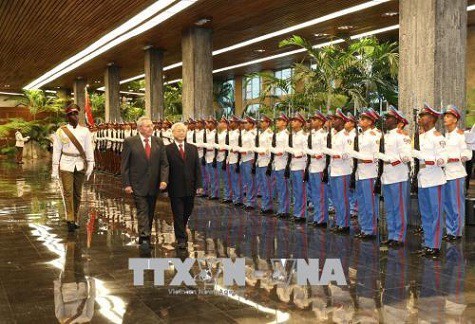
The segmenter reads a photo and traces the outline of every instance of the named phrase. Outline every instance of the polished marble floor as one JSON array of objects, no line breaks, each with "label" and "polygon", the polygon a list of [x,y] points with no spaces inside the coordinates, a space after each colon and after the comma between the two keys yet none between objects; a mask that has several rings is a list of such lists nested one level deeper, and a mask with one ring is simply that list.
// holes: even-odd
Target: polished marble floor
[{"label": "polished marble floor", "polygon": [[[475,322],[475,228],[468,228],[464,241],[454,244],[444,243],[442,257],[438,260],[426,259],[410,254],[420,245],[420,237],[410,234],[406,247],[398,250],[381,249],[377,241],[359,241],[351,236],[341,236],[303,224],[296,224],[200,198],[196,200],[195,212],[189,224],[191,241],[185,256],[176,250],[170,208],[166,198],[161,198],[157,205],[157,221],[154,227],[152,258],[159,258],[246,258],[246,283],[244,287],[231,286],[232,294],[220,293],[218,284],[204,280],[195,287],[184,287],[154,286],[153,274],[146,270],[144,286],[133,286],[133,272],[128,268],[129,258],[140,257],[135,234],[137,226],[133,204],[120,190],[120,178],[98,172],[85,188],[81,212],[81,226],[76,235],[68,235],[62,218],[63,206],[58,186],[49,179],[49,161],[27,162],[21,166],[5,161],[0,164],[0,323],[54,323],[59,321],[73,323],[278,323],[390,323],[417,322],[466,323]],[[298,286],[292,276],[280,282],[274,275],[272,263],[279,258],[340,259],[348,285]],[[173,269],[165,272],[166,282],[174,275]],[[192,273],[200,273],[194,266]]]}]

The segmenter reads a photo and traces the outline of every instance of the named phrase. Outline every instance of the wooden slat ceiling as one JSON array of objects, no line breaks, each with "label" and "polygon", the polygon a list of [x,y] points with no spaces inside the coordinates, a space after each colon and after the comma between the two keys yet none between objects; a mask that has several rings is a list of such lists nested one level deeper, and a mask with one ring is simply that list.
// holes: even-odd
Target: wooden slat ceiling
[{"label": "wooden slat ceiling", "polygon": [[[84,48],[152,3],[154,0],[83,0],[79,2],[72,0],[14,0],[0,0],[0,91],[4,84],[10,84],[10,90],[17,90]],[[47,85],[47,87],[71,87],[74,79],[79,76],[85,78],[94,86],[102,85],[103,74],[108,63],[113,62],[121,67],[121,80],[143,73],[143,46],[150,45],[165,50],[164,66],[181,61],[181,32],[202,18],[213,18],[205,27],[213,29],[213,50],[222,48],[362,3],[369,0],[304,0],[201,0],[162,24],[117,46]],[[294,32],[316,43],[320,43],[326,40],[315,38],[314,33],[325,33],[335,36],[342,36],[337,27],[344,25],[354,26],[347,34],[352,35],[396,24],[399,16],[383,17],[382,13],[398,11],[399,1],[394,0],[375,7]],[[278,49],[278,42],[291,34],[281,36],[216,56],[213,62],[215,69],[285,52],[291,49]],[[285,67],[303,56],[299,55],[215,74],[215,78],[226,78],[262,69],[275,69]],[[164,72],[168,80],[181,78],[181,68]],[[397,40],[398,30],[380,36],[384,39]],[[469,14],[469,24],[474,23],[475,11]],[[265,53],[256,53],[255,49],[265,49]],[[469,4],[474,4],[475,0],[468,0]]]}]

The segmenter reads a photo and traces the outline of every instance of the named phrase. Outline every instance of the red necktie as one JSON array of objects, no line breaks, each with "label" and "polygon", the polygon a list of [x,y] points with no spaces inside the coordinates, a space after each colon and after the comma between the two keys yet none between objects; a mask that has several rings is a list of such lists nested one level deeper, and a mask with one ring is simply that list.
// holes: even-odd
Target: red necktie
[{"label": "red necktie", "polygon": [[145,140],[144,138],[145,144],[145,152],[148,160],[149,159],[150,159],[151,152],[151,148],[149,143],[149,139],[147,137]]},{"label": "red necktie", "polygon": [[185,160],[185,153],[183,149],[183,145],[181,144],[179,144],[179,148],[180,154],[183,160]]}]

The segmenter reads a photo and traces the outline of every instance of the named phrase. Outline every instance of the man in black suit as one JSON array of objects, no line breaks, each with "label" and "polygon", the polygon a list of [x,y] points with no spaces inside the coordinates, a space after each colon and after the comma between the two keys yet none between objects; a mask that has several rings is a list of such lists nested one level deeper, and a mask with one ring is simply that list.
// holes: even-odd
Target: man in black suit
[{"label": "man in black suit", "polygon": [[166,146],[166,150],[169,166],[169,175],[172,180],[168,186],[168,193],[174,218],[174,229],[179,249],[186,249],[187,237],[186,230],[186,226],[193,209],[194,203],[194,198],[197,193],[202,194],[202,186],[201,165],[197,149],[194,145],[185,142],[187,127],[182,123],[175,123],[172,127],[172,132],[175,142]]},{"label": "man in black suit", "polygon": [[123,149],[121,159],[121,170],[123,186],[126,193],[133,195],[137,211],[139,239],[140,249],[144,252],[150,251],[150,237],[154,215],[156,201],[159,189],[164,190],[167,188],[169,167],[164,145],[161,139],[152,135],[154,128],[153,124],[150,118],[146,117],[140,117],[137,122],[138,134],[124,140]]}]

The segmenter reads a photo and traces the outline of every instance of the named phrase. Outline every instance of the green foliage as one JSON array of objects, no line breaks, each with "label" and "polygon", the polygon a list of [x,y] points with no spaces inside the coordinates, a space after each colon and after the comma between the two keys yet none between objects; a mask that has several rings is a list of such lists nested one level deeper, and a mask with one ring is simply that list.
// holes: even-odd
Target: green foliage
[{"label": "green foliage", "polygon": [[280,42],[280,47],[292,46],[306,49],[308,56],[306,60],[310,59],[312,66],[303,63],[297,63],[293,65],[294,71],[293,84],[301,84],[303,97],[299,101],[310,110],[325,106],[327,110],[349,104],[356,107],[368,106],[382,97],[391,102],[397,102],[397,76],[399,60],[398,48],[396,43],[386,43],[380,44],[376,38],[365,38],[343,45],[331,45],[315,49],[312,44],[303,38],[295,35]]},{"label": "green foliage", "polygon": [[466,115],[465,126],[468,127],[472,127],[472,126],[475,122],[475,88],[474,88],[467,90],[467,106]]},{"label": "green foliage", "polygon": [[174,115],[181,115],[183,110],[182,105],[182,84],[183,83],[179,82],[171,85],[165,85],[164,92],[164,115],[167,117]]},{"label": "green foliage", "polygon": [[8,147],[4,147],[0,149],[0,155],[4,155],[13,156],[17,153],[17,150],[15,146],[10,146]]},{"label": "green foliage", "polygon": [[224,115],[224,116],[229,117],[234,113],[235,109],[234,87],[231,82],[215,81],[213,83],[213,95],[214,101],[219,105],[220,111],[214,113],[219,118]]},{"label": "green foliage", "polygon": [[122,103],[120,108],[122,120],[126,122],[136,121],[138,118],[144,115],[144,108],[137,106],[135,102],[133,101],[129,101],[131,102],[124,102]]},{"label": "green foliage", "polygon": [[92,111],[93,117],[94,119],[100,121],[98,122],[106,120],[105,119],[105,97],[104,93],[91,93],[90,96],[90,100]]}]

